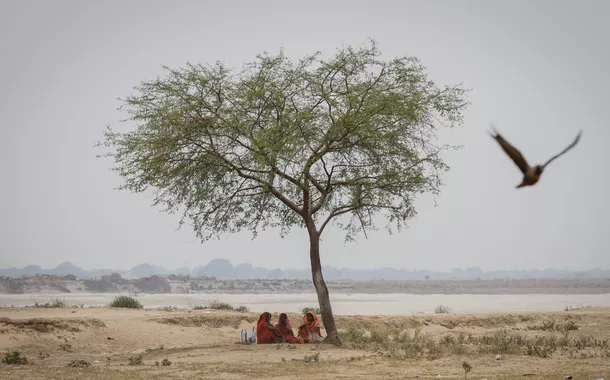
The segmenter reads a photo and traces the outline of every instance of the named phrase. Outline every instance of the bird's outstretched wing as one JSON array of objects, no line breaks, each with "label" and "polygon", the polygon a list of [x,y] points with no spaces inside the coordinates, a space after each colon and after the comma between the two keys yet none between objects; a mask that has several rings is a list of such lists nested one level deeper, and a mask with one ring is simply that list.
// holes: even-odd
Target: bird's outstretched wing
[{"label": "bird's outstretched wing", "polygon": [[493,132],[494,130],[495,135],[490,133],[493,138],[497,141],[504,151],[513,161],[518,167],[525,176],[529,165],[519,150],[514,147],[501,136],[492,126]]},{"label": "bird's outstretched wing", "polygon": [[554,160],[564,154],[571,149],[577,144],[580,139],[582,132],[582,130],[580,130],[574,141],[561,152],[551,158],[545,163],[541,166],[544,168]]}]

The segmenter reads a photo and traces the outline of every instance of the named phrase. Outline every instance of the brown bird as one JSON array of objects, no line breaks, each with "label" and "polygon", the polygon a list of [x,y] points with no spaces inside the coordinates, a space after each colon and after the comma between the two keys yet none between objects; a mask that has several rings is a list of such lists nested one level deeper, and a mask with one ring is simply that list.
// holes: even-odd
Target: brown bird
[{"label": "brown bird", "polygon": [[527,186],[532,186],[538,182],[546,166],[550,164],[554,160],[564,154],[575,146],[581,137],[582,131],[579,131],[574,141],[561,152],[551,158],[545,163],[543,165],[529,166],[529,165],[519,150],[518,150],[508,142],[494,129],[495,135],[490,133],[493,138],[498,142],[504,151],[513,161],[518,167],[524,175],[521,183],[515,188],[519,188]]}]

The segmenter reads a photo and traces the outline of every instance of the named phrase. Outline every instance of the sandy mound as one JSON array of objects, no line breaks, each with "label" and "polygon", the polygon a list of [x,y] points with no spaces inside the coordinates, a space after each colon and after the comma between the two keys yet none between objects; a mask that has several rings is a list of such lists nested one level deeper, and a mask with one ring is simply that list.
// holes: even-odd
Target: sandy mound
[{"label": "sandy mound", "polygon": [[105,323],[98,319],[93,319],[89,318],[85,319],[76,319],[72,320],[60,319],[35,318],[27,319],[12,319],[5,317],[0,317],[0,325],[6,326],[10,330],[18,332],[30,331],[34,331],[42,333],[50,333],[56,331],[78,332],[88,327],[101,328],[105,327]]},{"label": "sandy mound", "polygon": [[238,329],[244,325],[250,328],[257,320],[259,316],[255,316],[247,314],[226,315],[208,314],[202,315],[174,316],[150,319],[152,321],[164,324],[175,325],[186,327],[206,327],[211,328],[232,327],[230,328]]}]

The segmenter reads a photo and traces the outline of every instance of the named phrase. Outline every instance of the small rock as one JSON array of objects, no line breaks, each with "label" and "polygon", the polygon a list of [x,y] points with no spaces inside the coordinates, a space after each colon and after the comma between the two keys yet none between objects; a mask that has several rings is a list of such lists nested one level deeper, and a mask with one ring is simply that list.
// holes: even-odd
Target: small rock
[{"label": "small rock", "polygon": [[441,377],[441,375],[439,374],[435,377],[438,379],[442,378]]},{"label": "small rock", "polygon": [[496,355],[495,358],[497,360],[504,360],[504,355]]},{"label": "small rock", "polygon": [[564,379],[567,380],[572,380],[573,377],[569,375],[567,376],[565,376]]}]

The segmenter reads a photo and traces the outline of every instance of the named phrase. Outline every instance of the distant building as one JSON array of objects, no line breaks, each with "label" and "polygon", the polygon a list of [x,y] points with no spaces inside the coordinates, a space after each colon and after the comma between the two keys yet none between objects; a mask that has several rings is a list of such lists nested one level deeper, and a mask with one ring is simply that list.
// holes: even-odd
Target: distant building
[{"label": "distant building", "polygon": [[119,281],[122,279],[120,274],[118,273],[113,273],[109,275],[103,275],[101,279],[104,281],[114,282]]}]

